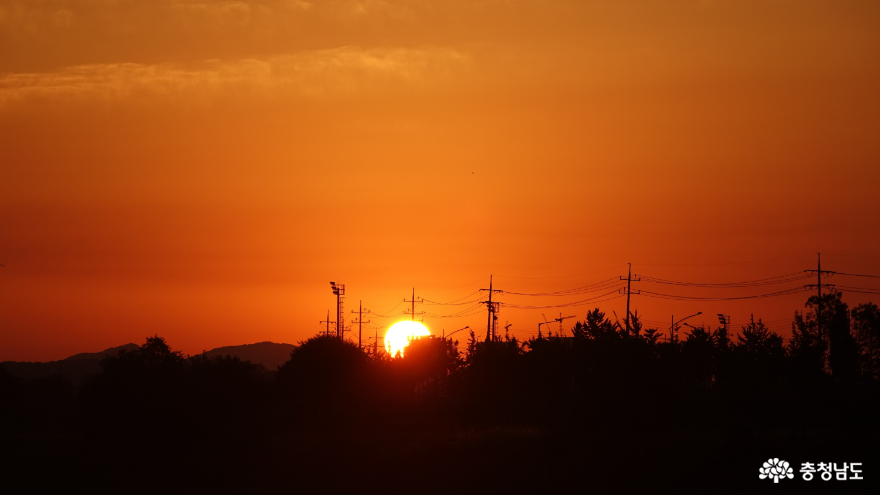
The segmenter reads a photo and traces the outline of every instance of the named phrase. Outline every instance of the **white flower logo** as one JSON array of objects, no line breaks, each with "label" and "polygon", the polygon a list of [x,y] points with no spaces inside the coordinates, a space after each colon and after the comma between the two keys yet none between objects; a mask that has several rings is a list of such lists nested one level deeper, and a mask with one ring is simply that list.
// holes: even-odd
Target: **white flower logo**
[{"label": "white flower logo", "polygon": [[777,458],[772,458],[762,464],[764,465],[759,470],[759,479],[773,478],[774,483],[778,483],[780,478],[787,478],[791,479],[794,477],[793,470],[787,461],[781,461]]}]

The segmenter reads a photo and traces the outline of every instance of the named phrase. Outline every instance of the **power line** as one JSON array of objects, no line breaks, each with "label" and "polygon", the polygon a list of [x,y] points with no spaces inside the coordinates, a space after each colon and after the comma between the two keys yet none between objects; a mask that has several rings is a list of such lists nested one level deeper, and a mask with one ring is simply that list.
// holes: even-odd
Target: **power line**
[{"label": "power line", "polygon": [[[509,303],[505,304],[506,307],[517,309],[545,309],[569,307],[585,304],[602,302],[618,298],[624,296],[616,290],[614,290],[598,296],[568,303],[552,305],[540,306],[520,305]],[[606,299],[601,298],[614,294],[614,296]]]},{"label": "power line", "polygon": [[801,271],[793,273],[760,279],[737,282],[713,283],[704,283],[677,281],[652,277],[648,275],[641,275],[645,282],[669,285],[704,288],[741,288],[758,287],[798,281],[811,277]]},{"label": "power line", "polygon": [[832,272],[834,271],[830,272],[832,275],[841,275],[848,276],[861,277],[876,278],[880,279],[880,276],[876,275],[864,274],[856,274],[840,272]]},{"label": "power line", "polygon": [[759,263],[773,261],[796,259],[810,257],[813,255],[802,255],[800,256],[784,257],[778,258],[747,261],[737,262],[715,263],[687,264],[660,264],[636,263],[637,266],[655,266],[678,267],[707,266],[720,266],[729,265],[746,264]]},{"label": "power line", "polygon": [[482,311],[482,307],[480,304],[476,304],[468,308],[463,309],[457,312],[445,315],[435,314],[426,312],[422,313],[427,317],[434,318],[447,318],[469,316],[478,313]]},{"label": "power line", "polygon": [[546,297],[551,297],[576,295],[585,293],[596,292],[615,286],[621,286],[620,282],[617,277],[615,277],[591,284],[575,288],[549,292],[529,293],[506,291],[502,291],[503,293],[511,295]]},{"label": "power line", "polygon": [[840,289],[847,292],[851,292],[869,294],[880,294],[880,289],[870,288],[853,287],[840,285],[836,285],[835,288]]},{"label": "power line", "polygon": [[573,278],[585,276],[608,271],[615,270],[622,267],[624,265],[618,265],[611,267],[607,268],[584,273],[572,275],[568,275],[545,277],[517,277],[511,276],[499,275],[500,278],[520,279],[527,280],[544,280],[564,278]]},{"label": "power line", "polygon": [[471,297],[480,293],[480,289],[476,291],[465,296],[448,302],[441,302],[425,299],[424,300],[426,304],[431,305],[461,305],[470,303],[468,302],[460,302],[463,300]]},{"label": "power line", "polygon": [[484,281],[485,280],[481,278],[481,279],[465,284],[456,287],[444,289],[422,289],[428,292],[439,292],[459,289],[460,288],[470,286]]},{"label": "power line", "polygon": [[389,314],[393,311],[403,303],[403,301],[400,301],[388,310],[382,313],[373,313],[376,315],[385,314]]},{"label": "power line", "polygon": [[771,297],[786,295],[805,291],[807,289],[800,287],[776,292],[756,295],[741,296],[733,297],[708,297],[686,296],[659,293],[650,291],[642,290],[641,293],[649,297],[663,299],[687,301],[688,300],[711,301],[739,300],[746,299],[751,299]]},{"label": "power line", "polygon": [[868,258],[880,258],[880,256],[874,255],[860,255],[842,254],[826,253],[826,256],[834,256],[847,257]]}]

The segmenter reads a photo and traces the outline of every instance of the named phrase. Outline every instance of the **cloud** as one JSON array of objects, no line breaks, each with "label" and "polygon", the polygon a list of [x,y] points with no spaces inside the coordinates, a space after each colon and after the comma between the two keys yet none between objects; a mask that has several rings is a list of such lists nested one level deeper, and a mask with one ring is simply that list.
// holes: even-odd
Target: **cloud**
[{"label": "cloud", "polygon": [[20,73],[0,76],[0,107],[7,107],[16,103],[147,99],[188,97],[204,101],[232,93],[271,96],[291,95],[303,97],[320,97],[373,90],[379,91],[388,86],[427,86],[445,80],[470,61],[467,56],[455,50],[446,48],[404,48],[362,49],[354,47],[343,47],[260,59],[254,58],[228,61],[210,60],[194,64],[142,64],[128,63],[80,65],[49,73]]}]

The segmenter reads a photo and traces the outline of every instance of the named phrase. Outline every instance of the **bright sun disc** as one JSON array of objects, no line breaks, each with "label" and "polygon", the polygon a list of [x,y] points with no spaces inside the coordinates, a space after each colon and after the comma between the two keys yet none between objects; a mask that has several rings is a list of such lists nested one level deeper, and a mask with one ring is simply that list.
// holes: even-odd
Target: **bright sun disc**
[{"label": "bright sun disc", "polygon": [[412,338],[431,335],[430,331],[421,322],[401,321],[391,326],[386,333],[384,339],[386,351],[392,356],[396,356],[398,351],[403,355],[404,349]]}]

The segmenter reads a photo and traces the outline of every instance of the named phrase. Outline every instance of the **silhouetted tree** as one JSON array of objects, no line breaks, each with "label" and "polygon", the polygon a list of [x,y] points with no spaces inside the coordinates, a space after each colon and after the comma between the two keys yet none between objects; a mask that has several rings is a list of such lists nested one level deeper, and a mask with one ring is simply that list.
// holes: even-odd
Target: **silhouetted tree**
[{"label": "silhouetted tree", "polygon": [[445,376],[456,371],[461,364],[461,359],[456,346],[457,342],[450,340],[434,338],[419,338],[410,342],[406,349],[406,353],[402,358],[409,368],[416,376],[423,377],[432,375]]},{"label": "silhouetted tree", "polygon": [[24,396],[24,384],[22,379],[9,373],[4,366],[0,363],[0,420],[8,420],[9,416],[12,412],[20,403]]},{"label": "silhouetted tree", "polygon": [[827,329],[829,349],[828,354],[828,364],[834,380],[850,380],[856,377],[858,373],[858,348],[851,333],[850,318],[847,304],[842,301],[840,292],[823,295],[822,317],[828,325],[823,327]]},{"label": "silhouetted tree", "polygon": [[583,323],[577,322],[572,330],[576,340],[615,340],[620,337],[620,325],[615,322],[611,322],[598,307],[593,310],[588,312]]},{"label": "silhouetted tree", "polygon": [[96,388],[106,397],[112,397],[117,400],[140,398],[145,399],[165,396],[178,389],[182,383],[186,360],[179,351],[172,351],[165,339],[156,335],[147,339],[144,345],[133,351],[121,350],[118,354],[105,357],[101,362],[102,372],[91,384],[92,389]]},{"label": "silhouetted tree", "polygon": [[468,364],[472,363],[477,349],[477,341],[476,336],[474,330],[470,329],[465,354],[465,362]]},{"label": "silhouetted tree", "polygon": [[795,312],[792,324],[792,336],[788,348],[788,353],[791,358],[792,379],[804,383],[814,383],[822,379],[825,375],[827,344],[827,333],[819,334],[816,317],[815,306],[816,298],[811,296],[806,303],[807,311],[801,312]]},{"label": "silhouetted tree", "polygon": [[860,370],[863,376],[874,379],[880,379],[880,309],[875,303],[864,303],[853,308],[851,312],[853,335],[858,346]]},{"label": "silhouetted tree", "polygon": [[731,350],[735,375],[746,385],[753,389],[758,386],[771,387],[778,385],[779,380],[783,377],[785,370],[785,352],[783,338],[776,333],[768,330],[759,317],[756,322],[752,314],[748,324],[742,328],[742,332],[736,337]]},{"label": "silhouetted tree", "polygon": [[279,368],[277,378],[295,397],[301,399],[303,404],[313,408],[337,401],[350,401],[357,395],[359,387],[365,377],[369,361],[366,355],[353,343],[341,340],[334,336],[320,335],[299,343],[298,347],[291,352],[291,358]]},{"label": "silhouetted tree", "polygon": [[685,339],[681,344],[681,350],[684,378],[689,387],[700,389],[710,389],[714,376],[714,347],[712,338],[705,328],[701,327],[692,327],[691,332],[687,334]]},{"label": "silhouetted tree", "polygon": [[644,330],[644,332],[642,336],[649,344],[653,346],[657,345],[661,336],[659,329],[651,327]]}]

